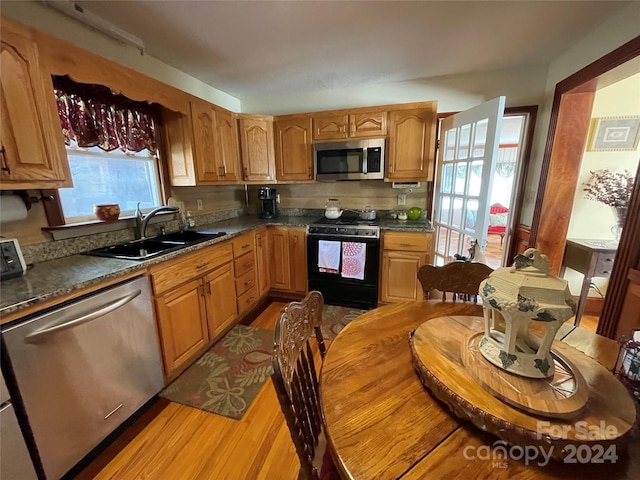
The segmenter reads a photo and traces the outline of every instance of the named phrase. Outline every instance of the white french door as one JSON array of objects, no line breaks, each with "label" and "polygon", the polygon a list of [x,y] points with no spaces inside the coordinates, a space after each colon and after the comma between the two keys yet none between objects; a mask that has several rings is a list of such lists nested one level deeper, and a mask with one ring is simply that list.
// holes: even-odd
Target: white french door
[{"label": "white french door", "polygon": [[435,230],[435,265],[444,265],[457,253],[467,257],[472,240],[477,240],[483,251],[485,246],[489,219],[489,196],[495,167],[506,97],[502,96],[468,110],[446,118],[442,120],[435,191],[433,223]]}]

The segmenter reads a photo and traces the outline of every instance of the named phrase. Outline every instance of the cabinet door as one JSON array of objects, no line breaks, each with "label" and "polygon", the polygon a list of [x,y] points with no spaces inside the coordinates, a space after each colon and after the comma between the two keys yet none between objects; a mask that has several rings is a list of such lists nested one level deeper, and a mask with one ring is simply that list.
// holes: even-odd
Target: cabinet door
[{"label": "cabinet door", "polygon": [[273,119],[269,116],[242,116],[239,120],[241,155],[243,177],[244,181],[275,182],[275,157],[273,127]]},{"label": "cabinet door", "polygon": [[304,228],[288,228],[290,252],[291,289],[296,292],[303,293],[307,292],[307,269],[306,246],[306,232]]},{"label": "cabinet door", "polygon": [[222,166],[218,166],[215,137],[216,122],[215,113],[210,104],[204,102],[192,102],[191,107],[194,144],[194,149],[197,179],[197,183],[209,183],[216,182],[222,178]]},{"label": "cabinet door", "polygon": [[212,339],[216,337],[235,321],[237,317],[235,281],[233,266],[233,262],[229,262],[206,275],[203,280],[205,292],[207,319],[208,324],[209,338]]},{"label": "cabinet door", "polygon": [[381,282],[380,301],[388,303],[419,300],[423,298],[421,287],[417,278],[417,272],[420,267],[425,264],[427,255],[425,253],[396,251],[383,251],[383,259],[381,277]]},{"label": "cabinet door", "polygon": [[166,374],[168,376],[198,354],[208,341],[208,332],[203,287],[200,280],[193,280],[185,285],[155,299],[156,310],[160,327],[160,334]]},{"label": "cabinet door", "polygon": [[0,105],[1,117],[0,178],[7,188],[50,188],[56,186],[72,186],[71,179],[50,75],[45,77],[40,69],[38,49],[34,41],[13,31],[3,23],[0,56]]},{"label": "cabinet door", "polygon": [[349,115],[349,136],[353,138],[383,136],[387,136],[387,112],[374,112],[370,113],[355,114]]},{"label": "cabinet door", "polygon": [[224,110],[216,110],[215,115],[217,151],[218,157],[218,167],[221,172],[219,180],[226,182],[238,183],[240,179],[239,167],[239,154],[237,130],[235,119],[232,113]]},{"label": "cabinet door", "polygon": [[435,154],[435,125],[436,119],[435,112],[430,109],[413,109],[389,112],[389,154],[387,174],[387,178],[395,180],[432,180]]},{"label": "cabinet door", "polygon": [[270,273],[271,287],[280,290],[290,290],[291,286],[288,231],[283,227],[276,227],[268,229],[268,241],[271,253],[270,258]]},{"label": "cabinet door", "polygon": [[328,115],[314,115],[312,120],[313,130],[313,141],[323,140],[346,139],[348,136],[348,115],[326,114]]},{"label": "cabinet door", "polygon": [[311,119],[306,116],[291,117],[277,119],[276,124],[276,171],[278,180],[297,180],[301,181],[313,179],[312,156],[311,125]]},{"label": "cabinet door", "polygon": [[265,228],[264,230],[258,231],[255,236],[256,242],[255,255],[256,259],[257,275],[258,295],[261,297],[269,291],[270,287],[269,249],[269,241],[267,231]]},{"label": "cabinet door", "polygon": [[165,140],[167,147],[167,160],[171,186],[196,186],[196,175],[194,165],[192,134],[193,131],[190,116],[164,109],[162,115],[163,121]]}]

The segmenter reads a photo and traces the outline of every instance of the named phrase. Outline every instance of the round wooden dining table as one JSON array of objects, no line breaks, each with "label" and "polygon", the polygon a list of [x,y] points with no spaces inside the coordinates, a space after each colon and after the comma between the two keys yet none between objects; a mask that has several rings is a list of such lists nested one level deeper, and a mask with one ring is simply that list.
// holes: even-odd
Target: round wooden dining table
[{"label": "round wooden dining table", "polygon": [[[443,302],[438,300],[387,305],[367,312],[349,323],[332,342],[325,356],[320,374],[320,392],[327,439],[337,468],[343,479],[365,480],[404,479],[588,479],[640,479],[640,442],[637,437],[626,445],[626,450],[600,464],[580,458],[576,463],[562,463],[556,460],[546,460],[541,456],[533,459],[510,454],[506,459],[500,456],[498,439],[457,418],[424,387],[413,367],[409,341],[409,333],[428,320],[440,317],[451,317],[471,330],[482,327],[482,309],[479,304],[460,302]],[[566,323],[556,337],[610,368],[614,367],[618,349],[616,342]]]}]

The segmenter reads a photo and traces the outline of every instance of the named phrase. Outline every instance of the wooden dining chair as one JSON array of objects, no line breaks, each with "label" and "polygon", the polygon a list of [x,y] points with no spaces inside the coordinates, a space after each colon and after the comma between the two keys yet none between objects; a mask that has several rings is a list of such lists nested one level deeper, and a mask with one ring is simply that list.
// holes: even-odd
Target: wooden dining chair
[{"label": "wooden dining chair", "polygon": [[317,291],[311,291],[301,302],[293,302],[284,307],[276,324],[272,380],[295,447],[300,460],[302,479],[311,480],[339,478],[330,456],[326,451],[326,443],[320,405],[319,389],[313,351],[309,340],[314,332],[321,359],[325,356],[326,349],[320,327],[324,302],[322,294]]},{"label": "wooden dining chair", "polygon": [[485,264],[476,262],[464,261],[455,261],[442,266],[425,265],[420,268],[417,275],[422,286],[425,298],[430,298],[431,293],[434,289],[442,292],[442,300],[446,301],[447,293],[451,293],[453,301],[459,300],[476,302],[480,283],[492,273],[493,269]]}]

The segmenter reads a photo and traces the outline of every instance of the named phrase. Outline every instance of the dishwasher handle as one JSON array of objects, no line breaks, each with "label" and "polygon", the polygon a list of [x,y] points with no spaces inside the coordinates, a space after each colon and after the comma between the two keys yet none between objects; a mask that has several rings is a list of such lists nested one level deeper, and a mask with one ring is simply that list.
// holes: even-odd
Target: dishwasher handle
[{"label": "dishwasher handle", "polygon": [[137,290],[129,294],[114,301],[101,306],[95,310],[72,320],[67,321],[57,325],[46,327],[28,334],[25,338],[25,343],[35,343],[43,337],[49,334],[74,327],[91,321],[101,317],[119,308],[133,300],[142,293],[141,290]]}]

